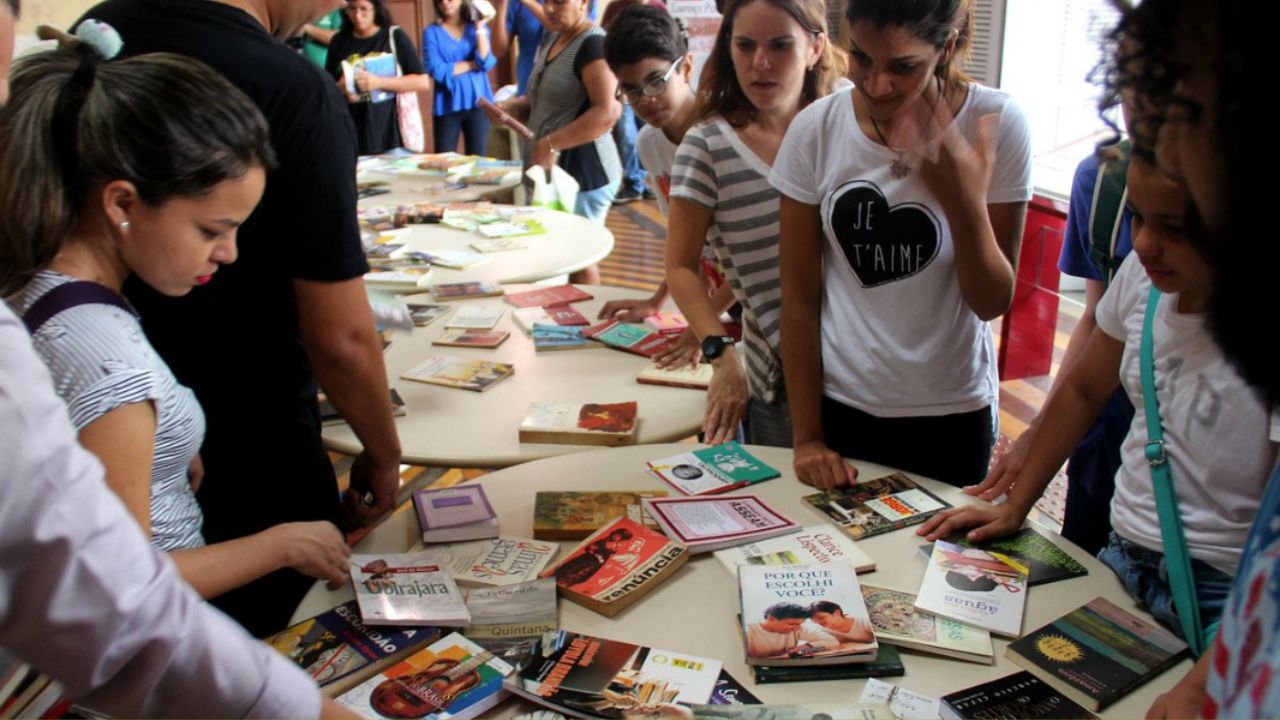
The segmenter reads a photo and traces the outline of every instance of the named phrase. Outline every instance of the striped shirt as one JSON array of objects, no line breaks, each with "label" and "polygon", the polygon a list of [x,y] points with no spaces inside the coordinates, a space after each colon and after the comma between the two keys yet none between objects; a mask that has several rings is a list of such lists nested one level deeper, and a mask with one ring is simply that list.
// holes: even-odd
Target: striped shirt
[{"label": "striped shirt", "polygon": [[[538,51],[527,93],[530,101],[530,116],[528,124],[536,139],[540,139],[573,122],[590,107],[590,99],[581,75],[583,67],[593,61],[603,59],[603,29],[592,27],[570,42],[551,60],[547,61],[547,53],[559,38],[558,34],[547,35]],[[607,130],[591,142],[571,148],[560,148],[559,165],[579,182],[581,191],[593,190],[607,185],[622,176],[622,168],[611,131]],[[525,147],[525,158],[532,158],[532,141]]]},{"label": "striped shirt", "polygon": [[[156,412],[157,421],[150,496],[151,544],[166,552],[202,546],[202,513],[188,482],[188,466],[202,444],[205,426],[203,413],[191,390],[178,384],[169,368],[152,348],[135,316],[118,307],[98,303],[71,307],[45,322],[32,339],[34,347],[49,369],[58,395],[66,404],[73,427],[78,432],[113,410],[132,403],[151,402]],[[22,315],[44,294],[74,278],[48,270],[41,272],[9,302]]]},{"label": "striped shirt", "polygon": [[779,235],[779,192],[768,183],[769,166],[747,147],[725,120],[717,117],[693,126],[686,134],[673,162],[670,194],[714,211],[707,236],[737,301],[743,306],[743,341],[749,388],[753,398],[772,405],[785,399],[779,348],[779,316],[781,301],[778,251]]}]

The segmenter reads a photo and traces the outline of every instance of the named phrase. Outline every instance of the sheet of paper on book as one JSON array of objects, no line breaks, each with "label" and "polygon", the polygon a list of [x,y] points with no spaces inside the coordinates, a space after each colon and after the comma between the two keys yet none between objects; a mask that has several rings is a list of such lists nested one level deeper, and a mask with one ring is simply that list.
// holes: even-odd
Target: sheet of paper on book
[{"label": "sheet of paper on book", "polygon": [[940,720],[940,704],[938,699],[915,693],[877,679],[873,678],[867,680],[859,699],[859,704],[868,704],[887,703],[895,716],[900,720]]}]

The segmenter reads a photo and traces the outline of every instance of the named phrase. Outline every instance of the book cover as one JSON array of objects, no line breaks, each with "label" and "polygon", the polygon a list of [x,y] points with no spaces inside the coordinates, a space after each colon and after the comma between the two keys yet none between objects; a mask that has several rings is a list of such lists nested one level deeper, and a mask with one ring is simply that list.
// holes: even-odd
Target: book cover
[{"label": "book cover", "polygon": [[514,671],[511,666],[458,633],[452,633],[339,697],[338,702],[361,716],[369,718],[431,718],[435,720],[464,719],[476,717],[508,696],[502,685],[504,677]]},{"label": "book cover", "polygon": [[532,336],[535,352],[593,348],[599,345],[583,337],[580,327],[551,325],[538,323],[532,326]]},{"label": "book cover", "polygon": [[708,363],[700,363],[695,366],[683,366],[676,368],[659,368],[655,362],[650,362],[637,376],[637,383],[704,390],[709,387],[713,373],[713,367]]},{"label": "book cover", "polygon": [[645,507],[669,538],[688,546],[690,553],[708,552],[754,540],[767,538],[798,530],[799,526],[754,495],[735,495],[719,497],[654,498],[644,500]]},{"label": "book cover", "polygon": [[433,285],[431,290],[436,300],[447,299],[453,300],[471,298],[494,297],[502,295],[503,291],[498,283],[486,281],[472,281],[470,282],[442,283]]},{"label": "book cover", "polygon": [[446,568],[460,586],[499,586],[516,584],[534,580],[559,551],[557,544],[519,537],[501,535],[492,538],[463,542],[432,545],[427,551]]},{"label": "book cover", "polygon": [[364,275],[364,282],[368,285],[378,288],[408,290],[414,290],[427,284],[430,279],[430,267],[403,267],[376,265],[371,265],[370,271]]},{"label": "book cover", "polygon": [[738,567],[741,621],[747,665],[769,666],[837,664],[872,661],[879,650],[854,569],[849,563],[835,562],[822,565],[794,565],[784,566],[742,565]]},{"label": "book cover", "polygon": [[[971,543],[962,536],[946,538],[949,542],[965,547],[976,547],[1016,556],[1029,568],[1029,587],[1087,575],[1088,570],[1060,547],[1031,527],[1024,527],[1012,536],[991,539],[978,543]],[[927,557],[932,551],[932,543],[921,546]]]},{"label": "book cover", "polygon": [[352,554],[349,560],[349,570],[363,622],[367,625],[387,625],[420,626],[427,625],[464,626],[470,623],[470,616],[457,586],[447,571],[426,553],[400,554]]},{"label": "book cover", "polygon": [[350,601],[265,638],[265,642],[307,672],[322,687],[337,687],[341,692],[342,681],[358,676],[365,669],[371,670],[428,642],[436,640],[440,634],[439,629],[428,627],[369,627],[362,623],[356,601]]},{"label": "book cover", "polygon": [[651,358],[665,350],[672,341],[667,337],[654,332],[643,326],[610,320],[587,328],[583,331],[583,335],[609,346]]},{"label": "book cover", "polygon": [[649,462],[651,472],[686,495],[706,495],[733,490],[780,476],[780,472],[757,459],[735,442],[731,441],[723,444]]},{"label": "book cover", "polygon": [[558,629],[556,590],[554,579],[544,578],[498,587],[474,587],[464,589],[465,600],[472,617],[472,625],[462,633],[476,641],[501,639],[532,638]]},{"label": "book cover", "polygon": [[361,70],[369,74],[387,78],[394,77],[398,74],[396,60],[393,54],[385,52],[377,52],[361,55],[353,55],[341,61],[341,67],[348,94],[355,96],[366,95],[369,102],[376,103],[394,99],[395,94],[381,89],[361,93],[355,85],[355,76],[357,71]]},{"label": "book cover", "polygon": [[894,474],[860,482],[845,488],[806,496],[802,499],[813,508],[839,526],[846,534],[857,540],[920,523],[938,511],[952,506],[901,473]]},{"label": "book cover", "polygon": [[510,333],[506,331],[474,330],[450,329],[431,341],[433,345],[460,347],[471,347],[489,349],[498,347],[507,339]]},{"label": "book cover", "polygon": [[940,710],[943,718],[951,720],[978,720],[1002,718],[1053,719],[1095,719],[1094,715],[1027,672],[1021,672],[942,696]]},{"label": "book cover", "polygon": [[432,356],[423,363],[404,373],[401,377],[404,379],[479,392],[487,390],[497,383],[511,376],[514,372],[514,366],[509,364],[456,358],[445,356]]},{"label": "book cover", "polygon": [[420,526],[424,533],[431,531],[488,522],[497,518],[482,486],[476,482],[452,487],[436,489],[419,489],[412,494]]},{"label": "book cover", "polygon": [[426,326],[446,315],[450,309],[449,305],[435,304],[408,303],[408,307],[410,311],[411,317],[415,325],[421,327]]},{"label": "book cover", "polygon": [[487,239],[477,240],[470,243],[471,247],[478,252],[485,253],[503,252],[507,251],[523,249],[529,247],[527,242],[511,238],[485,238]]},{"label": "book cover", "polygon": [[367,259],[374,260],[390,258],[393,253],[403,247],[403,244],[395,243],[386,243],[384,244],[374,244],[366,247],[364,251]]},{"label": "book cover", "polygon": [[504,300],[518,308],[544,307],[554,305],[563,305],[575,302],[593,299],[592,295],[570,284],[542,288],[526,291],[506,294]]},{"label": "book cover", "polygon": [[893,645],[881,644],[875,657],[870,662],[835,665],[810,665],[756,666],[752,667],[754,681],[757,685],[794,682],[822,681],[846,679],[860,679],[876,677],[901,677],[906,673],[899,651]]},{"label": "book cover", "polygon": [[660,334],[678,336],[688,328],[688,323],[681,312],[658,312],[645,318],[644,323],[654,331]]},{"label": "book cover", "polygon": [[995,658],[990,632],[919,610],[915,608],[916,594],[868,585],[864,583],[861,587],[873,629],[881,644],[891,644],[949,657],[986,664],[994,664]]},{"label": "book cover", "polygon": [[680,704],[704,704],[711,699],[722,669],[720,661],[679,652],[652,648],[563,631],[544,636],[534,661],[507,680],[507,687],[520,695],[540,704],[577,717],[621,718],[630,712]]},{"label": "book cover", "polygon": [[873,571],[876,567],[875,561],[844,535],[825,525],[805,527],[794,533],[767,539],[754,541],[714,552],[714,556],[736,581],[737,575],[737,566],[746,564],[769,565],[806,564],[825,564],[838,561],[850,562],[858,573]]},{"label": "book cover", "polygon": [[1004,554],[973,548],[965,548],[939,539],[935,544],[918,593],[916,607],[938,616],[945,617],[1007,637],[1020,636],[1026,596],[1027,570],[1018,560]]},{"label": "book cover", "polygon": [[627,445],[635,442],[638,425],[638,404],[634,401],[618,403],[590,403],[576,404],[535,402],[531,404],[519,427],[519,440],[523,443],[582,444],[591,445]]},{"label": "book cover", "polygon": [[544,308],[550,318],[556,325],[563,326],[585,326],[589,325],[589,321],[581,312],[569,305],[556,305],[554,306],[548,306]]},{"label": "book cover", "polygon": [[565,558],[543,571],[544,578],[554,576],[561,595],[607,617],[613,617],[667,579],[687,561],[689,553],[686,547],[627,518],[617,518],[588,537]]},{"label": "book cover", "polygon": [[430,264],[451,269],[464,269],[477,264],[485,259],[483,255],[475,252],[437,249],[430,252],[419,251],[419,255],[425,257]]},{"label": "book cover", "polygon": [[446,325],[447,328],[485,330],[493,328],[501,318],[504,310],[474,305],[464,305],[458,307]]},{"label": "book cover", "polygon": [[762,702],[748,690],[735,678],[726,671],[722,669],[713,687],[711,695],[707,705],[758,705]]},{"label": "book cover", "polygon": [[624,517],[655,530],[659,527],[642,506],[643,498],[666,497],[666,491],[543,491],[536,493],[534,509],[534,538],[542,540],[581,540],[616,518]]},{"label": "book cover", "polygon": [[516,221],[512,220],[479,225],[476,229],[480,234],[490,239],[501,239],[546,234],[547,230],[539,221],[530,219]]},{"label": "book cover", "polygon": [[[318,394],[317,399],[322,425],[327,426],[342,424],[345,420],[325,394],[322,392]],[[389,398],[392,408],[393,417],[402,417],[407,415],[407,406],[395,387],[389,389]]]},{"label": "book cover", "polygon": [[1006,657],[1077,702],[1092,710],[1101,710],[1174,665],[1188,653],[1187,645],[1165,629],[1126,612],[1104,598],[1098,597],[1047,625],[1010,644],[1006,650]]}]

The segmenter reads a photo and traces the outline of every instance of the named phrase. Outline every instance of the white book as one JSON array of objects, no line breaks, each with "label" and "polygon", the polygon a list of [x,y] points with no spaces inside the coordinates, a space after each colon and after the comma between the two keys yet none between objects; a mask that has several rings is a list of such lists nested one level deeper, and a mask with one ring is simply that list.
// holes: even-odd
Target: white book
[{"label": "white book", "polygon": [[444,565],[459,585],[470,586],[488,585],[495,586],[511,585],[534,580],[559,551],[559,544],[518,537],[502,535],[494,538],[464,542],[431,545],[427,551]]},{"label": "white book", "polygon": [[540,307],[532,307],[528,308],[519,308],[511,311],[516,322],[527,335],[531,335],[533,331],[533,327],[538,324],[554,324],[554,322],[544,308]]},{"label": "white book", "polygon": [[795,665],[827,665],[868,662],[874,659],[878,649],[857,576],[852,565],[846,562],[834,562],[823,565],[743,565],[738,567],[742,631],[746,664],[770,666]]},{"label": "white book", "polygon": [[1016,637],[1020,636],[1025,604],[1028,569],[1021,561],[1000,553],[961,546],[939,539],[934,546],[915,604],[916,608],[1003,636]]},{"label": "white book", "polygon": [[398,554],[353,554],[349,560],[349,570],[362,618],[366,625],[451,626],[465,626],[470,624],[470,616],[460,591],[444,565],[425,552]]},{"label": "white book", "polygon": [[506,311],[500,308],[490,308],[474,305],[461,305],[455,311],[445,327],[450,328],[473,329],[493,329]]},{"label": "white book", "polygon": [[714,556],[732,577],[736,578],[738,565],[825,564],[838,561],[849,561],[859,573],[874,571],[876,567],[875,561],[853,541],[830,525],[803,527],[798,532],[751,542],[715,552]]},{"label": "white book", "polygon": [[708,552],[794,531],[799,527],[794,521],[775,510],[755,495],[732,495],[728,496],[669,498],[647,498],[643,500],[646,509],[669,538],[688,546],[691,553]]}]

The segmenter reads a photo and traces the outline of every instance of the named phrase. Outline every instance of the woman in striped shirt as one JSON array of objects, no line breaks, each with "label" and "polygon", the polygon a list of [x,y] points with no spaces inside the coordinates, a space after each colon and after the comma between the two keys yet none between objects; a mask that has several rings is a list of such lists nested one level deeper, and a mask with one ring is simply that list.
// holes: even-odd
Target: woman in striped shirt
[{"label": "woman in striped shirt", "polygon": [[181,296],[210,281],[220,265],[236,260],[236,230],[259,202],[273,158],[264,118],[247,97],[201,63],[178,55],[156,54],[108,63],[89,45],[68,40],[65,48],[32,56],[13,74],[13,99],[0,118],[0,187],[5,188],[0,213],[0,291],[23,316],[84,446],[103,462],[106,480],[157,547],[170,552],[181,574],[203,597],[212,597],[285,566],[331,582],[344,580],[349,549],[331,522],[284,524],[245,538],[205,547],[201,532],[202,516],[195,497],[205,420],[192,391],[180,385],[149,343],[132,308],[118,293],[131,274],[166,295]]},{"label": "woman in striped shirt", "polygon": [[[729,2],[703,76],[696,124],[686,133],[673,164],[666,266],[668,286],[714,369],[702,430],[708,444],[732,440],[744,415],[748,442],[790,447],[791,435],[780,360],[778,315],[781,301],[778,259],[778,195],[766,178],[791,119],[806,105],[829,93],[847,65],[842,52],[828,43],[823,3],[813,0],[738,0]],[[710,241],[737,301],[741,302],[745,364],[738,356],[708,298],[699,270],[702,246]]]}]

